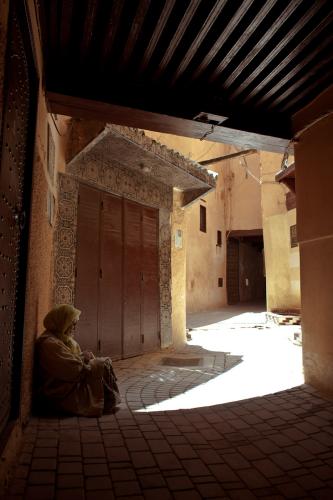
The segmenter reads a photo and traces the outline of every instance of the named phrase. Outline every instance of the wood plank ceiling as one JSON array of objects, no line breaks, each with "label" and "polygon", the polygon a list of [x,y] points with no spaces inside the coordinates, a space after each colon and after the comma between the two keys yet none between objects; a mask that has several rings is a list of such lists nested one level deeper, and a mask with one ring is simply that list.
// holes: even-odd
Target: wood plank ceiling
[{"label": "wood plank ceiling", "polygon": [[[209,139],[275,150],[283,150],[291,137],[291,116],[333,83],[333,0],[90,0],[39,0],[39,16],[42,34],[45,65],[46,87],[50,97],[50,109],[56,112],[64,111],[69,101],[58,96],[72,96],[76,115],[79,107],[84,115],[84,102],[106,103],[117,106],[108,108],[111,114],[105,119],[112,120],[112,109],[117,109],[114,122],[179,133],[198,137],[204,135]],[[123,118],[119,118],[119,105],[124,111]],[[165,115],[174,119],[174,128],[171,121],[164,120]]]}]

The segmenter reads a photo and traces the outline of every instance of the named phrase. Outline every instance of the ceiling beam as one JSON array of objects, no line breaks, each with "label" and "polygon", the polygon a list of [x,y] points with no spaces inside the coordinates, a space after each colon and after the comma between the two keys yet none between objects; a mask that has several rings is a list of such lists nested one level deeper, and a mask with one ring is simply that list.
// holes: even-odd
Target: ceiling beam
[{"label": "ceiling beam", "polygon": [[284,153],[289,144],[290,137],[276,137],[260,133],[256,130],[244,130],[244,124],[240,124],[237,129],[237,121],[234,119],[232,128],[225,126],[201,122],[182,116],[171,116],[158,111],[154,112],[130,107],[60,94],[47,91],[46,95],[49,112],[85,119],[92,119],[115,124],[184,136],[200,139],[206,138],[210,141],[231,144],[244,148],[244,147],[269,151]]},{"label": "ceiling beam", "polygon": [[240,151],[237,152],[222,156],[206,160],[199,162],[200,165],[205,166],[217,163],[223,161],[235,158],[242,156],[242,157],[257,153],[258,151],[255,149],[250,149],[246,150]]}]

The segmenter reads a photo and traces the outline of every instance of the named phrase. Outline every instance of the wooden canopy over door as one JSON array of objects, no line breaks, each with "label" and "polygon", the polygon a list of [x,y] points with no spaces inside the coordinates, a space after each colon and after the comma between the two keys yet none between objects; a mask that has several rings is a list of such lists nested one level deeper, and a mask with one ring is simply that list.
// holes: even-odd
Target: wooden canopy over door
[{"label": "wooden canopy over door", "polygon": [[158,268],[158,211],[112,195],[81,183],[79,191],[77,234],[77,255],[75,304],[82,312],[77,333],[79,342],[82,348],[117,358],[138,355],[145,351],[153,350],[159,346],[159,291]]}]

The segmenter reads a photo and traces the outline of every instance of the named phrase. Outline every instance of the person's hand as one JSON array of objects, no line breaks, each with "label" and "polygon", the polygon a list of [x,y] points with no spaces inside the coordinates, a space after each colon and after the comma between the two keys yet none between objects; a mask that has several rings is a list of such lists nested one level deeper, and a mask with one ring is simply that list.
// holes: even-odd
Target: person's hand
[{"label": "person's hand", "polygon": [[82,353],[84,362],[89,362],[92,358],[93,360],[95,356],[94,355],[91,351],[83,351]]}]

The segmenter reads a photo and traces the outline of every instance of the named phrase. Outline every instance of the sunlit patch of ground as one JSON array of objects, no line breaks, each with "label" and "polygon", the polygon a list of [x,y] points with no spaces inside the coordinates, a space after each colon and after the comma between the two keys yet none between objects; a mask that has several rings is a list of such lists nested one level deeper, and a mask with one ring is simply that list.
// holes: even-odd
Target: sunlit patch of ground
[{"label": "sunlit patch of ground", "polygon": [[192,340],[187,343],[191,346],[201,346],[204,350],[230,353],[230,358],[237,357],[240,361],[226,371],[207,381],[185,392],[174,397],[149,406],[138,411],[161,411],[208,406],[260,396],[288,389],[304,383],[302,364],[302,348],[291,341],[293,334],[300,331],[300,326],[279,326],[270,322],[266,323],[266,318],[264,312],[245,312],[235,308],[230,308],[224,312],[216,311],[194,315],[187,320],[191,330]]}]

